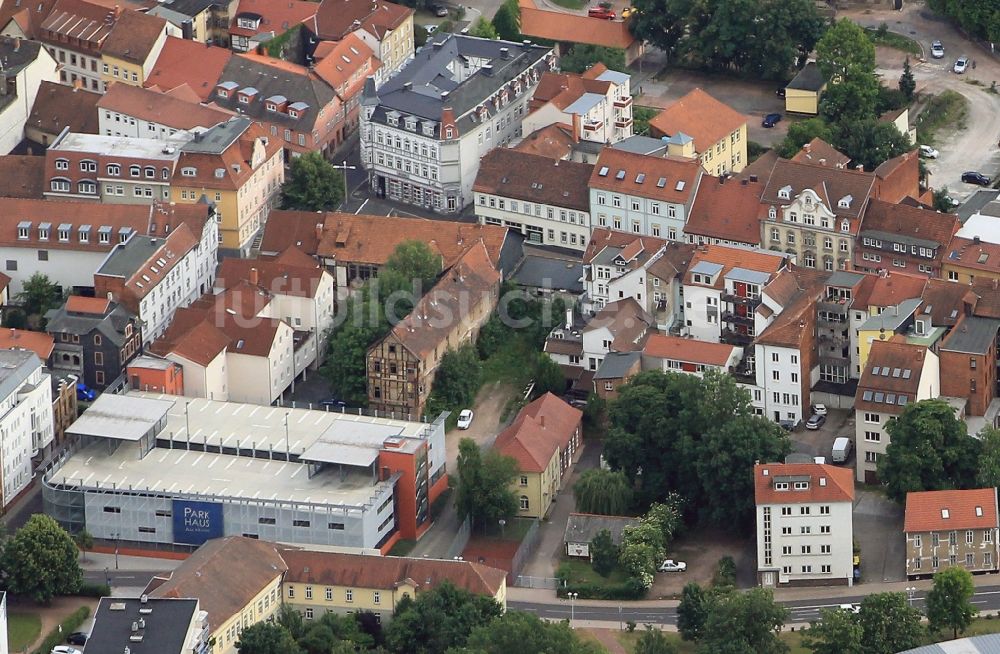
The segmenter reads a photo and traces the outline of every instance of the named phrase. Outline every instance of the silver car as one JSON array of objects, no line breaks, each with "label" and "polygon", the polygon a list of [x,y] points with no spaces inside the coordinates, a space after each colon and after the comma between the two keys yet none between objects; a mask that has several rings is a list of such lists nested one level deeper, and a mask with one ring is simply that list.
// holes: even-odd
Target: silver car
[{"label": "silver car", "polygon": [[956,74],[964,74],[967,70],[969,63],[968,58],[962,55],[956,62],[953,69]]},{"label": "silver car", "polygon": [[945,55],[945,51],[943,46],[940,41],[934,41],[931,46],[930,50],[932,58],[939,59],[943,58]]}]

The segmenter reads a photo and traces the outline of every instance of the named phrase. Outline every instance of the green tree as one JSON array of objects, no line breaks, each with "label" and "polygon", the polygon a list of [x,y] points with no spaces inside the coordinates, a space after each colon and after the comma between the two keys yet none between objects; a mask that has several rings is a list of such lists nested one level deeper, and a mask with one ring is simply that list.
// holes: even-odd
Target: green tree
[{"label": "green tree", "polygon": [[618,548],[614,543],[610,531],[604,528],[594,536],[589,545],[592,567],[595,572],[604,577],[609,576],[617,564],[618,558]]},{"label": "green tree", "polygon": [[860,75],[873,75],[876,67],[875,47],[863,28],[851,20],[846,18],[838,21],[826,31],[816,44],[816,62],[826,79],[834,83],[851,79]]},{"label": "green tree", "polygon": [[828,143],[832,143],[834,139],[834,130],[823,118],[815,117],[790,123],[785,138],[776,148],[778,155],[784,158],[791,158],[797,154],[805,144],[816,138],[820,138]]},{"label": "green tree", "polygon": [[735,561],[732,557],[727,555],[720,558],[716,565],[716,569],[713,575],[712,584],[713,588],[722,589],[726,589],[735,588],[737,570]]},{"label": "green tree", "polygon": [[345,324],[335,330],[330,340],[328,354],[321,371],[328,380],[335,395],[346,402],[357,405],[367,405],[366,364],[367,348],[380,336],[375,329],[355,324]]},{"label": "green tree", "polygon": [[669,543],[681,528],[683,524],[682,510],[683,500],[677,493],[670,493],[663,502],[654,502],[640,521],[653,525],[660,533],[665,546]]},{"label": "green tree", "polygon": [[622,543],[619,555],[619,561],[622,567],[628,572],[630,576],[641,581],[645,588],[651,587],[658,566],[665,555],[666,542],[663,530],[658,521],[642,519],[638,525],[629,525],[624,528],[622,534]]},{"label": "green tree", "polygon": [[634,654],[677,654],[677,647],[672,643],[668,639],[660,629],[654,629],[651,625],[647,625],[645,631],[640,636],[635,645]]},{"label": "green tree", "polygon": [[498,618],[474,628],[469,635],[466,647],[459,651],[471,654],[509,654],[513,652],[533,652],[549,654],[598,654],[604,651],[595,641],[581,639],[567,622],[547,622],[530,613],[519,611],[508,611]]},{"label": "green tree", "polygon": [[3,572],[7,590],[13,594],[28,597],[37,603],[48,604],[54,596],[72,594],[78,591],[82,583],[82,573],[78,560],[79,552],[71,536],[52,518],[43,514],[35,514],[5,542],[0,560],[0,568]]},{"label": "green tree", "polygon": [[633,501],[633,493],[632,486],[624,473],[597,468],[586,470],[582,473],[573,487],[577,512],[605,515],[628,515]]},{"label": "green tree", "polygon": [[916,83],[910,65],[909,56],[904,61],[903,70],[898,82],[898,87],[908,102],[912,101],[914,97],[916,88]]},{"label": "green tree", "polygon": [[534,375],[535,386],[534,391],[535,397],[549,393],[560,395],[566,391],[566,378],[560,366],[550,357],[545,352],[539,352],[536,357],[536,361]]},{"label": "green tree", "polygon": [[496,29],[493,24],[482,16],[480,16],[469,30],[468,35],[488,39],[499,39],[498,34]]},{"label": "green tree", "polygon": [[1000,429],[990,426],[982,428],[978,435],[981,445],[981,450],[977,467],[976,480],[976,487],[987,488],[1000,486]]},{"label": "green tree", "polygon": [[278,609],[276,615],[277,623],[285,628],[292,636],[296,640],[302,636],[305,630],[305,626],[302,614],[289,604],[281,604]]},{"label": "green tree", "polygon": [[400,275],[404,279],[419,282],[420,288],[426,291],[432,286],[441,272],[442,266],[441,255],[433,253],[427,243],[421,241],[409,240],[398,244],[386,262],[383,272],[388,272]]},{"label": "green tree", "polygon": [[917,647],[921,643],[924,632],[919,611],[909,605],[908,599],[904,593],[885,592],[868,595],[862,600],[857,618],[862,628],[863,654],[892,654]]},{"label": "green tree", "polygon": [[680,604],[677,609],[677,622],[678,630],[684,640],[697,641],[701,639],[710,608],[710,599],[700,585],[694,582],[690,582],[683,587]]},{"label": "green tree", "polygon": [[503,40],[516,41],[521,40],[520,27],[518,18],[508,3],[504,3],[497,11],[492,20],[492,24],[495,31],[499,38]]},{"label": "green tree", "polygon": [[34,273],[23,285],[23,290],[16,295],[16,300],[21,306],[27,315],[45,315],[48,311],[58,308],[63,302],[63,295],[58,286],[49,279],[47,275],[40,273]]},{"label": "green tree", "polygon": [[887,424],[885,428],[890,438],[885,457],[878,458],[878,477],[885,486],[889,498],[902,503],[908,492],[967,488],[976,481],[980,442],[968,435],[965,423],[957,418],[949,405],[941,399],[922,401],[908,405],[901,415]]},{"label": "green tree", "polygon": [[90,532],[85,529],[83,529],[73,536],[74,541],[77,546],[83,553],[83,560],[87,561],[87,552],[94,547],[94,538]]},{"label": "green tree", "polygon": [[829,84],[823,94],[820,103],[820,114],[823,119],[842,129],[849,129],[852,123],[858,121],[875,119],[879,100],[880,86],[873,74],[871,77],[856,77],[836,83]]},{"label": "green tree", "polygon": [[385,639],[387,648],[396,654],[437,654],[465,646],[467,640],[477,627],[486,625],[503,615],[502,607],[493,598],[474,594],[445,581],[433,589],[419,594],[416,599],[399,603],[392,622],[385,628]]},{"label": "green tree", "polygon": [[518,473],[518,466],[513,458],[501,455],[492,449],[483,455],[477,443],[468,437],[460,440],[457,464],[457,481],[455,494],[456,508],[460,518],[469,518],[473,527],[481,529],[488,525],[497,524],[500,519],[509,519],[516,514],[518,506],[517,498],[511,486]]},{"label": "green tree", "polygon": [[443,355],[434,379],[431,396],[428,401],[427,414],[434,415],[443,410],[459,411],[472,405],[481,383],[482,365],[472,344],[464,344],[456,350],[449,350]]},{"label": "green tree", "polygon": [[319,152],[313,151],[292,159],[286,180],[282,188],[283,208],[307,211],[323,211],[336,209],[344,199],[344,175],[323,158]]},{"label": "green tree", "polygon": [[788,609],[775,603],[771,589],[755,588],[745,592],[734,591],[712,595],[707,619],[704,626],[698,651],[707,654],[735,654],[739,653],[770,654],[782,654],[788,651],[788,646],[777,637],[789,614]]},{"label": "green tree", "polygon": [[627,70],[624,50],[586,44],[575,44],[560,58],[559,65],[562,72],[581,73],[597,63],[602,63],[611,70],[622,71]]},{"label": "green tree", "polygon": [[301,654],[301,650],[286,628],[278,624],[269,622],[259,622],[244,629],[240,634],[236,647],[239,654]]},{"label": "green tree", "polygon": [[838,137],[834,143],[839,150],[852,159],[852,163],[862,165],[870,172],[886,161],[909,151],[912,147],[907,138],[892,123],[881,122],[874,118],[857,119],[850,123],[842,122],[838,131]]},{"label": "green tree", "polygon": [[935,210],[946,213],[950,213],[954,211],[954,206],[951,200],[947,187],[943,187],[933,191],[933,206]]},{"label": "green tree", "polygon": [[934,574],[932,588],[927,594],[925,602],[930,631],[940,631],[944,629],[952,629],[954,639],[971,624],[977,613],[971,602],[975,589],[971,573],[959,566],[951,566]]},{"label": "green tree", "polygon": [[823,609],[820,613],[820,619],[812,624],[803,633],[803,646],[811,650],[816,654],[867,654],[863,644],[863,629],[857,617],[853,612],[840,609]]}]

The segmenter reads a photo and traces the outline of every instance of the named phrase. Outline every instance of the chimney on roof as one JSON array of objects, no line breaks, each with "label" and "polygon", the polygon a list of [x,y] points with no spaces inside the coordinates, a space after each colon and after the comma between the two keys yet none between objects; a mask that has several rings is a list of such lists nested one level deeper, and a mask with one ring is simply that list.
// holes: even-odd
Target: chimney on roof
[{"label": "chimney on roof", "polygon": [[754,174],[751,174],[749,177],[749,181],[754,183],[758,182],[758,176]]},{"label": "chimney on roof", "polygon": [[254,286],[257,286],[259,283],[259,278],[258,269],[255,267],[251,267],[249,274],[249,283]]},{"label": "chimney on roof", "polygon": [[322,240],[323,232],[323,224],[318,222],[315,226],[315,231],[316,237],[318,241]]},{"label": "chimney on roof", "polygon": [[14,52],[18,52],[20,48],[21,44],[21,38],[16,36],[13,49]]},{"label": "chimney on roof", "polygon": [[578,143],[580,138],[580,132],[582,128],[580,115],[576,113],[573,113],[571,118],[572,122],[572,138],[574,143]]},{"label": "chimney on roof", "polygon": [[981,238],[978,236],[974,236],[973,239],[973,243],[978,245],[981,241]]},{"label": "chimney on roof", "polygon": [[508,48],[507,47],[503,47],[500,49],[500,53],[501,59],[509,59],[510,57],[510,53]]},{"label": "chimney on roof", "polygon": [[545,415],[543,414],[539,416],[539,423],[540,425],[544,430],[545,426]]},{"label": "chimney on roof", "polygon": [[720,185],[724,185],[726,181],[726,177],[727,176],[723,175],[719,177],[719,183]]},{"label": "chimney on roof", "polygon": [[493,68],[491,64],[486,64],[482,66],[481,70],[485,76],[492,76],[493,72]]}]

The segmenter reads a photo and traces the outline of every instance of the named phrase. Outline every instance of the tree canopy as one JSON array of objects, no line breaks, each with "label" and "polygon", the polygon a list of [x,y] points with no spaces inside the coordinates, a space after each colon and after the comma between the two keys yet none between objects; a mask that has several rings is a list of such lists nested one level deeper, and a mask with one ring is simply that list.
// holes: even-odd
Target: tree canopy
[{"label": "tree canopy", "polygon": [[432,391],[427,403],[426,414],[435,415],[444,410],[459,411],[472,405],[481,382],[482,366],[474,346],[470,344],[466,344],[455,350],[447,350],[441,359],[433,384]]},{"label": "tree canopy", "polygon": [[682,639],[690,641],[697,641],[701,638],[710,608],[710,599],[704,589],[695,582],[690,582],[683,587],[680,604],[677,609],[677,626]]},{"label": "tree canopy", "polygon": [[43,514],[34,514],[4,545],[0,563],[7,589],[12,594],[31,598],[35,602],[48,604],[54,596],[75,594],[83,582],[82,572],[78,560],[79,553],[71,536],[52,518]]},{"label": "tree canopy", "polygon": [[909,142],[908,137],[902,134],[892,122],[879,122],[876,118],[868,117],[840,123],[838,137],[835,141],[839,150],[849,157],[855,165],[863,165],[866,170],[871,171],[884,162],[911,150],[913,146]]},{"label": "tree canopy", "polygon": [[457,481],[455,495],[456,508],[460,518],[470,518],[473,527],[481,529],[488,525],[497,524],[500,519],[509,519],[516,514],[518,507],[517,497],[511,487],[518,473],[517,463],[513,458],[502,455],[492,449],[483,454],[476,442],[468,438],[460,440],[457,464]]},{"label": "tree canopy", "polygon": [[499,7],[492,20],[492,24],[499,38],[504,40],[515,41],[521,41],[520,26],[520,15],[519,8],[516,2],[512,2],[509,0]]},{"label": "tree canopy", "polygon": [[582,73],[596,63],[603,63],[608,69],[619,71],[628,70],[625,61],[625,53],[623,49],[605,47],[579,43],[573,45],[560,59],[559,63],[561,71],[573,73]]},{"label": "tree canopy", "polygon": [[241,654],[301,654],[302,650],[287,629],[278,624],[269,622],[259,622],[243,629],[236,644],[237,651]]},{"label": "tree canopy", "polygon": [[392,622],[385,628],[385,640],[387,648],[398,654],[436,654],[464,646],[477,627],[485,626],[503,614],[502,607],[493,598],[473,594],[446,581],[433,589],[419,594],[414,600],[398,604]]},{"label": "tree canopy", "polygon": [[834,142],[834,130],[825,120],[819,117],[814,117],[790,123],[785,138],[776,148],[778,155],[784,158],[792,158],[805,144],[817,137],[829,143]]},{"label": "tree canopy", "polygon": [[878,459],[877,467],[879,478],[885,485],[888,497],[902,504],[908,492],[970,488],[976,481],[980,442],[967,434],[966,424],[956,417],[953,410],[943,399],[921,401],[907,406],[901,415],[889,422],[885,428],[891,439],[884,456]]},{"label": "tree canopy", "polygon": [[906,594],[898,592],[871,593],[862,600],[857,618],[862,630],[862,642],[864,654],[892,654],[919,646],[924,633],[920,611],[910,606]]},{"label": "tree canopy", "polygon": [[708,613],[699,642],[698,651],[705,654],[785,654],[789,647],[777,637],[789,614],[789,609],[775,603],[771,589],[755,588],[745,592],[735,591],[711,594]]},{"label": "tree canopy", "polygon": [[471,36],[490,39],[499,39],[497,31],[494,25],[483,16],[480,16],[469,30],[468,34]]},{"label": "tree canopy", "polygon": [[344,177],[342,172],[324,159],[321,153],[314,151],[292,159],[290,163],[288,175],[282,188],[283,208],[307,211],[323,211],[336,209],[344,199]]},{"label": "tree canopy", "polygon": [[59,307],[63,301],[63,295],[58,286],[49,279],[47,275],[35,272],[28,280],[24,282],[22,291],[17,294],[16,300],[22,307],[25,313],[29,315],[43,315],[48,311]]},{"label": "tree canopy", "polygon": [[617,472],[599,468],[584,470],[573,487],[577,512],[605,515],[628,515],[631,509],[633,500],[633,493],[632,484],[622,471]]},{"label": "tree canopy", "polygon": [[925,602],[930,631],[937,631],[948,629],[952,630],[952,637],[956,638],[970,625],[978,612],[971,602],[975,589],[971,573],[960,566],[951,566],[934,574],[932,589],[927,594]]},{"label": "tree canopy", "polygon": [[475,627],[469,635],[465,648],[454,653],[479,654],[510,654],[514,652],[557,654],[599,654],[605,650],[593,641],[581,639],[567,622],[547,622],[530,613],[519,611],[510,611],[488,623]]}]

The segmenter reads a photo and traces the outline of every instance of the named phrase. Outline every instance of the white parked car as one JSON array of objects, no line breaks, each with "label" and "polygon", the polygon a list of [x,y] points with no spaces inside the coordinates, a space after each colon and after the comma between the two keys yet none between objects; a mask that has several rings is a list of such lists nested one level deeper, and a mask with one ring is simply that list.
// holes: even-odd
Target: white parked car
[{"label": "white parked car", "polygon": [[812,406],[812,410],[813,414],[818,415],[827,415],[827,407],[823,404],[816,404]]},{"label": "white parked car", "polygon": [[686,563],[682,561],[676,561],[668,559],[663,562],[659,568],[659,572],[682,572],[686,571]]},{"label": "white parked car", "polygon": [[856,604],[839,604],[839,609],[852,613],[856,614],[860,612],[860,605]]},{"label": "white parked car", "polygon": [[944,58],[945,52],[943,45],[940,41],[934,41],[932,44],[930,49],[932,58],[939,59]]},{"label": "white parked car", "polygon": [[62,645],[58,645],[51,650],[51,654],[82,654],[81,650],[73,647]]},{"label": "white parked car", "polygon": [[474,412],[470,409],[465,409],[460,412],[459,417],[457,423],[458,428],[464,430],[469,428],[474,418]]},{"label": "white parked car", "polygon": [[438,29],[438,25],[434,24],[429,24],[424,26],[425,30],[427,34],[432,34]]},{"label": "white parked car", "polygon": [[955,73],[960,74],[964,74],[968,68],[969,62],[967,57],[963,56],[958,59],[954,65],[953,69]]},{"label": "white parked car", "polygon": [[920,145],[919,148],[920,156],[927,158],[934,159],[939,158],[939,151],[930,146],[926,145]]}]

